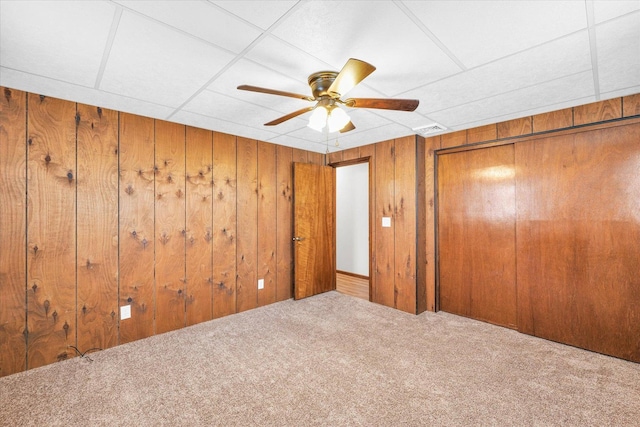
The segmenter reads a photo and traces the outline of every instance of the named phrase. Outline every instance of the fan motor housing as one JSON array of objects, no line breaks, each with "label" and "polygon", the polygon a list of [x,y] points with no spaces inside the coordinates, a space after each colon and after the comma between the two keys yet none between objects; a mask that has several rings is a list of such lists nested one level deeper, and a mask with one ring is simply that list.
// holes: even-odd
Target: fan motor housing
[{"label": "fan motor housing", "polygon": [[333,98],[337,96],[328,92],[328,90],[333,82],[334,82],[339,72],[327,71],[320,71],[309,76],[308,83],[312,90],[313,95],[315,99],[319,99],[322,97],[329,97]]}]

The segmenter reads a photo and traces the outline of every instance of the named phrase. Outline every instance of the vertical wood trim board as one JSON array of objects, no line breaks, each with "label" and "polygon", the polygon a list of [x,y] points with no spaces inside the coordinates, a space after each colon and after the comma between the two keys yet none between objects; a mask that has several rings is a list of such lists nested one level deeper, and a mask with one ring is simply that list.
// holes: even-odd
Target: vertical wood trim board
[{"label": "vertical wood trim board", "polygon": [[276,205],[277,213],[276,211],[277,265],[276,300],[281,301],[291,298],[293,289],[293,244],[292,239],[293,235],[292,210],[292,156],[293,152],[292,148],[276,145],[277,153],[277,163],[276,168],[278,191]]},{"label": "vertical wood trim board", "polygon": [[155,285],[154,271],[155,253],[155,227],[154,204],[155,186],[154,145],[155,135],[154,119],[128,114],[121,112],[119,131],[120,172],[119,199],[119,292],[120,306],[130,305],[132,318],[119,321],[120,343],[126,343],[154,335]]},{"label": "vertical wood trim board", "polygon": [[78,104],[77,155],[78,169],[77,192],[77,305],[78,328],[77,348],[82,352],[95,348],[105,349],[117,345],[118,341],[118,152],[118,115],[116,111]]},{"label": "vertical wood trim board", "polygon": [[258,217],[257,212],[258,202],[257,191],[257,141],[239,137],[237,137],[237,165],[238,171],[237,184],[237,221],[239,225],[237,232],[237,290],[236,311],[240,312],[255,308],[257,304],[257,245],[258,241],[257,234],[258,230],[257,225]]},{"label": "vertical wood trim board", "polygon": [[25,308],[26,304],[26,187],[26,153],[27,147],[26,110],[26,93],[6,88],[0,92],[0,247],[0,377],[26,370]]},{"label": "vertical wood trim board", "polygon": [[185,251],[186,234],[185,225],[185,125],[156,120],[155,166],[156,170],[155,205],[156,247],[155,265],[156,287],[156,333],[161,333],[177,329],[185,326]]},{"label": "vertical wood trim board", "polygon": [[259,141],[257,145],[257,187],[258,191],[257,222],[257,278],[264,280],[264,288],[257,291],[257,305],[262,306],[276,302],[277,274],[276,254],[277,244],[277,225],[276,220],[277,216],[276,199],[277,184],[276,169],[276,146],[268,143]]},{"label": "vertical wood trim board", "polygon": [[27,340],[28,368],[41,366],[73,356],[73,351],[67,346],[76,345],[76,125],[76,103],[29,94],[28,125],[28,180],[29,184],[27,229],[28,253],[27,262],[28,304],[27,325],[28,335]]},{"label": "vertical wood trim board", "polygon": [[186,175],[185,179],[186,193],[186,280],[185,285],[186,307],[186,322],[187,326],[213,319],[213,295],[212,291],[213,275],[213,144],[213,133],[210,131],[186,126]]},{"label": "vertical wood trim board", "polygon": [[393,307],[409,313],[416,313],[416,287],[417,271],[416,258],[417,234],[416,230],[417,222],[416,208],[417,204],[416,136],[409,136],[395,140],[394,193],[394,266],[395,275],[394,280],[394,303]]},{"label": "vertical wood trim board", "polygon": [[237,266],[236,262],[237,242],[237,175],[236,171],[237,161],[237,147],[235,136],[219,133],[214,133],[213,188],[214,192],[213,215],[213,255],[214,259],[213,280],[213,316],[216,318],[236,313],[236,295]]},{"label": "vertical wood trim board", "polygon": [[435,155],[434,151],[440,149],[440,137],[433,137],[425,139],[424,162],[425,202],[422,206],[425,213],[425,217],[424,222],[421,221],[419,227],[424,223],[425,242],[426,246],[425,250],[426,258],[424,261],[426,265],[425,277],[426,295],[426,309],[430,311],[436,311],[437,304],[436,293],[436,270],[435,213],[435,200],[436,196],[435,187]]}]

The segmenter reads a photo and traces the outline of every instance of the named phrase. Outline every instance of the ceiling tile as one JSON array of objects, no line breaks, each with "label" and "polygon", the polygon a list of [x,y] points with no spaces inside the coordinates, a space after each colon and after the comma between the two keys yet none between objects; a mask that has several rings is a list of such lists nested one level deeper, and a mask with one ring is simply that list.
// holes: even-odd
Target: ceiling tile
[{"label": "ceiling tile", "polygon": [[588,32],[585,30],[574,34],[471,70],[426,86],[422,88],[404,93],[401,97],[417,98],[421,100],[417,112],[432,118],[434,112],[475,101],[488,97],[540,84],[564,76],[592,69]]},{"label": "ceiling tile", "polygon": [[122,15],[117,34],[114,40],[109,59],[102,80],[101,89],[112,92],[163,105],[178,107],[204,85],[233,58],[230,54],[152,21],[125,11]]},{"label": "ceiling tile", "polygon": [[230,13],[226,13],[207,2],[198,0],[162,1],[116,0],[119,4],[171,26],[213,44],[236,53],[240,52],[248,46],[261,34],[259,30],[239,19]]},{"label": "ceiling tile", "polygon": [[586,71],[527,88],[498,95],[430,114],[437,122],[451,129],[474,127],[484,124],[490,124],[529,115],[531,110],[542,109],[553,111],[558,109],[557,105],[567,101],[573,101],[589,97],[594,98],[593,75],[591,71]]},{"label": "ceiling tile", "polygon": [[147,102],[86,87],[63,82],[45,77],[29,74],[14,70],[0,67],[0,85],[34,93],[67,100],[149,117],[162,119],[172,112],[172,108]]},{"label": "ceiling tile", "polygon": [[255,1],[250,1],[246,0],[242,1],[232,0],[234,1],[210,1],[239,17],[263,29],[267,29],[273,25],[281,16],[298,3],[297,1],[282,0],[274,1],[267,1],[263,0]]},{"label": "ceiling tile", "polygon": [[594,14],[596,23],[600,23],[607,20],[611,19],[636,11],[640,10],[640,1],[636,0],[626,0],[622,1],[616,0],[593,0]]},{"label": "ceiling tile", "polygon": [[640,11],[596,26],[596,35],[598,59],[598,67],[600,92],[609,92],[622,89],[640,84]]},{"label": "ceiling tile", "polygon": [[115,11],[114,5],[104,2],[91,2],[63,1],[52,2],[42,1],[3,1],[0,6],[0,62],[2,66],[84,86],[94,87]]},{"label": "ceiling tile", "polygon": [[454,62],[392,2],[331,2],[328,8],[326,2],[312,2],[303,3],[289,18],[274,30],[273,34],[302,50],[312,53],[338,70],[352,57],[366,61],[377,67],[376,71],[366,79],[367,84],[384,94],[393,95],[452,74],[460,70]]},{"label": "ceiling tile", "polygon": [[252,61],[242,59],[225,70],[207,89],[255,104],[264,106],[279,112],[286,113],[294,111],[304,107],[314,105],[307,101],[291,98],[247,91],[241,91],[237,89],[238,86],[244,84],[285,91],[310,96],[312,92],[306,82],[290,78],[284,74],[270,70]]},{"label": "ceiling tile", "polygon": [[215,131],[253,139],[266,141],[278,134],[267,130],[252,128],[245,125],[227,121],[222,119],[187,111],[179,111],[172,116],[172,121]]},{"label": "ceiling tile", "polygon": [[405,1],[404,3],[435,35],[447,47],[468,67],[471,68],[532,47],[585,28],[587,26],[584,2],[572,1],[537,1]]},{"label": "ceiling tile", "polygon": [[245,57],[266,67],[279,72],[303,83],[306,83],[309,75],[322,70],[335,70],[337,69],[321,61],[315,57],[284,42],[273,37],[269,36],[259,41],[245,56]]},{"label": "ceiling tile", "polygon": [[[184,106],[183,110],[221,119],[227,121],[252,127],[258,129],[262,129],[264,124],[284,115],[283,113],[276,111],[222,94],[205,90],[192,99],[189,103]],[[273,128],[278,134],[289,125],[291,130],[307,125],[306,122],[295,118]]]}]

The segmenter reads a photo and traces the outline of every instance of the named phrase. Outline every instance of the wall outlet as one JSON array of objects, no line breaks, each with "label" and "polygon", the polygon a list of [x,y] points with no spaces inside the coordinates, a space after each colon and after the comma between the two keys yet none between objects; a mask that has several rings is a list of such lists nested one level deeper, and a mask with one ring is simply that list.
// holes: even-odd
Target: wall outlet
[{"label": "wall outlet", "polygon": [[127,306],[121,306],[120,309],[120,320],[123,320],[131,318],[131,306],[129,305],[125,305]]},{"label": "wall outlet", "polygon": [[382,217],[382,227],[391,227],[391,217]]},{"label": "wall outlet", "polygon": [[259,290],[264,289],[264,279],[258,279],[258,288]]}]

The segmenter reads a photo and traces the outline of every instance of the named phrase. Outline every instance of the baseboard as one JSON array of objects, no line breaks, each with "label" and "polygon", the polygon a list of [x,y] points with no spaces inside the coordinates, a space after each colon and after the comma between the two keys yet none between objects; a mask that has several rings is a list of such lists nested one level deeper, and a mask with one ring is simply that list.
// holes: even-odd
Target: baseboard
[{"label": "baseboard", "polygon": [[349,272],[338,270],[336,270],[336,273],[339,274],[350,276],[366,280],[369,280],[369,277],[367,276],[357,274]]}]

